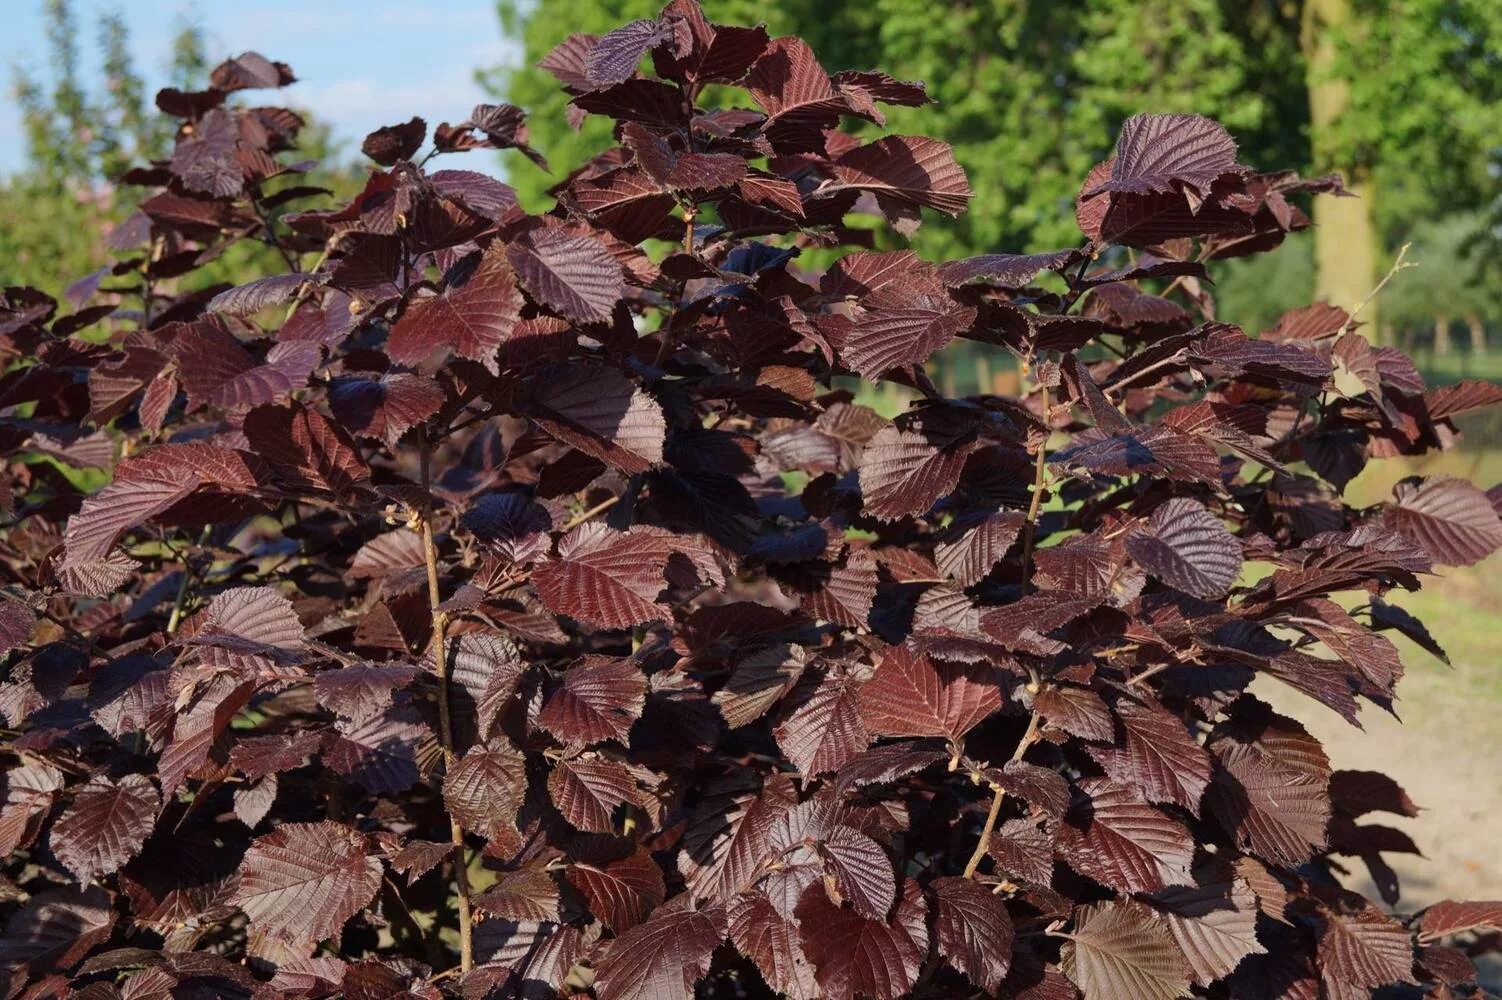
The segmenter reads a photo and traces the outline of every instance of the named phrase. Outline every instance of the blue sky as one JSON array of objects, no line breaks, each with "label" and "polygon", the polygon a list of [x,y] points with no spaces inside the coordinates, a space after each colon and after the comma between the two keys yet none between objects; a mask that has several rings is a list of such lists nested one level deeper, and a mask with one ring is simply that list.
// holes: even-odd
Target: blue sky
[{"label": "blue sky", "polygon": [[[79,49],[88,82],[98,81],[94,15],[99,10],[121,9],[130,27],[132,52],[153,94],[161,84],[172,38],[185,17],[198,22],[206,32],[211,58],[216,60],[249,49],[290,64],[300,80],[277,99],[312,110],[330,124],[351,154],[372,128],[422,115],[430,124],[461,121],[485,95],[473,78],[474,68],[516,61],[519,47],[503,38],[492,0],[73,0],[80,27]],[[16,66],[46,75],[46,45],[41,0],[0,0],[0,70],[4,79],[4,99],[0,103],[0,173],[11,173],[24,162],[24,137],[10,86]],[[465,168],[498,172],[494,154],[472,153]]]}]

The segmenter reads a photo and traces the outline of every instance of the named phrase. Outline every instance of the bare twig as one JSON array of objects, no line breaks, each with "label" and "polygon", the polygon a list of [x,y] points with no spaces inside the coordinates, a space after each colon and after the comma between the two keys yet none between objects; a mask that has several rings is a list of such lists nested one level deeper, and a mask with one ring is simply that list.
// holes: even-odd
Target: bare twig
[{"label": "bare twig", "polygon": [[[449,696],[450,679],[446,651],[445,631],[447,612],[440,610],[442,599],[438,575],[437,552],[433,537],[431,499],[425,499],[418,523],[423,545],[432,620],[432,647],[438,684],[439,732],[446,773],[451,773],[456,761]],[[456,889],[460,948],[460,972],[467,972],[473,967],[472,916],[467,866],[464,854],[464,831],[458,819],[449,814],[452,846],[452,864]],[[426,493],[431,481],[431,453],[426,426],[422,425],[419,436],[421,485]]]}]

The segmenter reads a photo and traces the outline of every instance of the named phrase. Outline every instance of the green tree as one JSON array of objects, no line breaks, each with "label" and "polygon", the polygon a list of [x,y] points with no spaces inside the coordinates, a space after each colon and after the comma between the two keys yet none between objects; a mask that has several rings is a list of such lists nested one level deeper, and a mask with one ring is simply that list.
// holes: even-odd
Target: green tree
[{"label": "green tree", "polygon": [[[47,38],[48,80],[18,69],[13,89],[23,117],[26,140],[25,169],[0,182],[0,258],[11,282],[19,275],[55,294],[75,279],[111,261],[98,235],[129,213],[130,193],[115,186],[114,181],[127,167],[165,154],[172,136],[171,125],[152,107],[144,81],[129,54],[127,25],[119,11],[105,12],[97,22],[103,80],[92,92],[82,80],[78,48],[79,24],[70,0],[47,0],[44,10]],[[185,24],[174,42],[172,79],[200,87],[207,78],[202,32]]]},{"label": "green tree", "polygon": [[[115,182],[126,169],[168,155],[179,122],[156,111],[154,98],[130,57],[128,26],[119,11],[101,14],[98,25],[101,78],[92,87],[82,79],[78,49],[79,26],[71,0],[47,0],[44,10],[48,41],[46,78],[17,70],[13,87],[25,124],[26,158],[24,170],[0,181],[0,279],[7,284],[28,283],[57,295],[73,281],[115,260],[100,240],[136,206],[137,190]],[[346,198],[364,182],[365,167],[344,162],[327,126],[306,114],[298,143],[308,158],[321,164],[309,173],[274,179],[267,185],[273,190],[288,184],[320,186]],[[185,91],[206,87],[212,63],[201,27],[185,20],[176,33],[166,75],[170,85]],[[262,272],[269,261],[256,258],[276,251],[243,242],[185,280],[195,284],[238,283]]]}]

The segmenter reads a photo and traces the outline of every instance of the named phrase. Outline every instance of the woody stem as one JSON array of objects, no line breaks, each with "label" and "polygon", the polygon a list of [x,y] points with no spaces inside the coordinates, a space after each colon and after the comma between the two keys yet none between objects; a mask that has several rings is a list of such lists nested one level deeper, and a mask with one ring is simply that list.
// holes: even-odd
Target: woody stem
[{"label": "woody stem", "polygon": [[[431,479],[431,452],[426,426],[420,428],[420,479],[425,494],[419,524],[425,560],[432,622],[432,646],[438,685],[439,733],[446,773],[451,773],[456,761],[449,697],[450,678],[446,651],[445,630],[447,613],[440,609],[442,600],[439,582],[437,552],[433,537],[431,498],[426,495]],[[468,972],[473,966],[472,919],[469,882],[464,850],[464,831],[458,819],[450,814],[450,836],[453,847],[452,864],[456,889],[460,950],[460,972]]]}]

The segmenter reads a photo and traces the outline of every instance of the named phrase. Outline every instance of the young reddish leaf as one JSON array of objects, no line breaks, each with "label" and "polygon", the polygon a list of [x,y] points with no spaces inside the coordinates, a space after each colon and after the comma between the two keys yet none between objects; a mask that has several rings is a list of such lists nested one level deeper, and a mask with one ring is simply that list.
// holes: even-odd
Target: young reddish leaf
[{"label": "young reddish leaf", "polygon": [[274,805],[278,790],[279,784],[276,774],[271,774],[251,784],[244,785],[236,789],[233,798],[233,807],[236,817],[252,830],[259,826]]},{"label": "young reddish leaf", "polygon": [[1428,906],[1420,915],[1417,922],[1420,943],[1429,943],[1447,936],[1476,930],[1491,931],[1502,929],[1502,901],[1465,901],[1445,900]]},{"label": "young reddish leaf", "polygon": [[532,563],[545,554],[549,543],[547,532],[552,526],[551,516],[545,508],[520,492],[488,493],[477,498],[461,518],[462,525],[488,546],[489,550],[512,564]]},{"label": "young reddish leaf", "polygon": [[975,308],[957,303],[934,281],[920,281],[875,292],[863,300],[853,317],[839,313],[829,314],[821,318],[819,330],[827,337],[846,366],[874,384],[893,369],[925,365],[931,356],[972,324],[976,315]]},{"label": "young reddish leaf", "polygon": [[1152,892],[1168,886],[1190,884],[1189,870],[1193,854],[1193,843],[1188,830],[1165,813],[1147,802],[1139,790],[1101,778],[1088,778],[1077,782],[1081,795],[1056,829],[1061,853],[1070,866],[1101,883],[1122,892]]},{"label": "young reddish leaf", "polygon": [[116,589],[124,566],[111,560],[110,551],[121,534],[152,519],[166,516],[174,520],[200,518],[199,524],[240,520],[260,507],[244,495],[260,486],[264,471],[246,454],[210,444],[165,444],[124,461],[116,468],[113,482],[87,500],[69,520],[64,537],[65,554],[58,573],[67,584],[80,591],[103,593]]},{"label": "young reddish leaf", "polygon": [[619,533],[596,521],[578,526],[560,541],[558,555],[538,565],[532,577],[539,596],[550,610],[602,628],[625,628],[666,616],[666,610],[654,602],[666,584],[663,575],[669,553],[660,540],[652,536]]},{"label": "young reddish leaf", "polygon": [[243,676],[278,675],[304,658],[305,633],[289,599],[271,587],[236,587],[218,594],[210,601],[206,621],[189,642],[199,648],[198,658],[205,664],[233,671]]},{"label": "young reddish leaf", "polygon": [[797,924],[783,918],[762,892],[748,892],[733,898],[728,907],[729,936],[736,948],[754,963],[770,987],[791,1000],[818,1000],[823,995],[814,976],[814,968],[805,955],[799,937]]},{"label": "young reddish leaf", "polygon": [[712,905],[696,910],[688,896],[680,896],[671,903],[658,909],[648,921],[625,932],[615,940],[596,970],[596,989],[600,1000],[691,1000],[696,982],[708,972],[712,954],[727,935],[724,907]]},{"label": "young reddish leaf", "polygon": [[934,880],[931,887],[934,899],[934,937],[938,953],[953,967],[978,987],[993,993],[998,990],[1011,965],[1013,930],[1007,910],[999,897],[977,882],[965,878],[944,877]]},{"label": "young reddish leaf", "polygon": [[831,79],[806,43],[795,37],[783,37],[772,41],[750,69],[745,85],[756,102],[768,116],[761,130],[777,153],[825,152],[824,130],[833,127],[848,109],[846,101],[835,92]]},{"label": "young reddish leaf", "polygon": [[618,935],[645,921],[649,914],[661,904],[666,894],[663,871],[644,848],[617,860],[594,862],[579,860],[569,867],[567,877],[584,898],[591,913]]},{"label": "young reddish leaf", "polygon": [[302,731],[296,733],[246,737],[238,741],[230,753],[230,765],[251,780],[304,766],[311,754],[316,753],[322,742],[322,734],[316,731]]},{"label": "young reddish leaf", "polygon": [[23,604],[5,601],[0,603],[0,654],[7,653],[11,650],[27,644],[31,639],[38,619],[36,613]]},{"label": "young reddish leaf", "polygon": [[1192,814],[1198,814],[1200,799],[1211,778],[1211,761],[1179,717],[1159,707],[1142,704],[1123,698],[1116,702],[1115,715],[1122,725],[1122,737],[1119,745],[1087,747],[1089,753],[1117,784],[1137,786],[1149,801],[1177,804]]},{"label": "young reddish leaf", "polygon": [[697,899],[727,900],[751,885],[764,861],[773,854],[769,839],[772,826],[798,801],[790,780],[772,778],[758,795],[754,787],[713,788],[691,816],[684,834],[684,850],[679,854],[678,866],[692,895]]},{"label": "young reddish leaf", "polygon": [[786,643],[775,643],[750,653],[739,661],[724,686],[709,699],[715,703],[728,726],[734,730],[757,721],[787,694],[804,674],[804,668],[808,663],[808,656],[801,647]]},{"label": "young reddish leaf", "polygon": [[314,679],[315,694],[320,704],[333,711],[357,721],[379,714],[392,704],[392,691],[406,687],[418,674],[417,668],[411,665],[362,663],[321,671]]},{"label": "young reddish leaf", "polygon": [[463,276],[452,276],[441,294],[411,299],[389,333],[386,350],[394,362],[413,366],[425,360],[439,347],[447,348],[459,356],[480,362],[493,373],[498,373],[497,348],[511,337],[520,317],[523,301],[506,254],[497,242]]},{"label": "young reddish leaf", "polygon": [[811,885],[800,898],[796,912],[804,952],[815,967],[815,978],[829,1000],[852,1000],[859,995],[882,997],[899,997],[912,989],[929,945],[925,900],[917,884],[908,879],[891,920],[872,920],[858,914],[855,910],[839,907],[831,901],[822,884]]},{"label": "young reddish leaf", "polygon": [[520,281],[534,300],[573,321],[583,323],[608,321],[624,289],[621,267],[599,240],[558,229],[542,229],[524,235],[506,247],[506,256]]},{"label": "young reddish leaf", "polygon": [[171,796],[181,787],[189,775],[205,763],[220,735],[254,694],[256,684],[221,674],[207,681],[196,694],[190,694],[185,708],[179,708],[173,721],[171,738],[158,760],[158,777],[164,795]]},{"label": "young reddish leaf", "polygon": [[849,826],[836,826],[820,840],[819,848],[839,894],[857,913],[871,920],[885,920],[895,902],[897,888],[891,860],[879,844],[869,836]]},{"label": "young reddish leaf", "polygon": [[883,520],[924,513],[942,496],[954,489],[967,458],[976,447],[976,424],[969,415],[947,407],[936,407],[905,414],[892,424],[877,432],[866,446],[860,470],[862,497],[867,511]]},{"label": "young reddish leaf", "polygon": [[1502,387],[1493,382],[1470,379],[1463,379],[1451,385],[1442,386],[1425,394],[1425,406],[1431,418],[1437,420],[1451,417],[1458,414],[1502,403]]},{"label": "young reddish leaf", "polygon": [[329,400],[331,411],[344,428],[359,438],[383,440],[393,450],[405,432],[437,413],[444,401],[444,393],[437,383],[424,376],[394,371],[373,379],[354,376],[342,376],[334,380],[329,387]]},{"label": "young reddish leaf", "polygon": [[450,812],[464,827],[486,837],[497,837],[513,826],[517,809],[525,796],[527,782],[524,758],[507,744],[496,742],[471,748],[445,777],[443,786],[444,800]]},{"label": "young reddish leaf", "polygon": [[1331,813],[1329,762],[1318,742],[1293,720],[1268,712],[1265,719],[1254,718],[1222,724],[1211,734],[1206,746],[1219,763],[1208,802],[1222,825],[1235,836],[1239,847],[1272,863],[1294,866],[1306,862],[1313,850],[1323,848],[1327,841],[1327,827]]},{"label": "young reddish leaf", "polygon": [[912,205],[933,208],[953,216],[963,211],[973,195],[964,171],[955,160],[950,145],[937,140],[912,136],[888,136],[844,154],[832,166],[834,181],[821,189],[821,193],[854,188],[868,191]]},{"label": "young reddish leaf", "polygon": [[1053,874],[1053,840],[1049,835],[1028,820],[1017,819],[1004,822],[996,830],[988,846],[988,852],[998,871],[1024,883],[1045,887],[1051,885]]},{"label": "young reddish leaf", "polygon": [[1053,454],[1050,463],[1063,470],[1082,469],[1090,473],[1118,476],[1162,476],[1173,480],[1210,483],[1219,483],[1220,461],[1213,447],[1198,437],[1181,433],[1165,425],[1149,425],[1126,433],[1106,435],[1098,431],[1088,431],[1077,436],[1073,444]]},{"label": "young reddish leaf", "polygon": [[559,921],[559,890],[554,878],[541,864],[531,864],[516,870],[502,873],[491,886],[474,898],[474,905],[486,912],[510,921]]},{"label": "young reddish leaf", "polygon": [[1019,511],[1000,511],[976,517],[959,516],[935,543],[935,564],[940,572],[966,587],[980,583],[1003,559],[1025,524],[1025,515]]},{"label": "young reddish leaf", "polygon": [[[526,666],[514,644],[499,632],[464,632],[451,641],[448,652],[451,677],[458,690],[450,690],[451,708],[457,731],[469,742],[484,742],[490,735],[496,720],[514,695]],[[433,665],[430,659],[424,666],[431,670]]]},{"label": "young reddish leaf", "polygon": [[1229,378],[1247,375],[1310,391],[1316,390],[1325,385],[1331,375],[1331,363],[1319,354],[1298,344],[1281,344],[1248,338],[1241,330],[1225,324],[1213,323],[1202,328],[1203,336],[1192,344],[1189,355],[1201,370],[1214,377]]},{"label": "young reddish leaf", "polygon": [[345,431],[322,414],[295,402],[286,406],[259,406],[246,413],[243,429],[253,451],[266,461],[278,481],[287,489],[345,497],[369,480],[370,471],[354,442]]},{"label": "young reddish leaf", "polygon": [[938,661],[906,645],[889,648],[871,679],[858,692],[862,717],[870,731],[878,735],[959,738],[1001,706],[1002,696],[996,680],[982,667]]},{"label": "young reddish leaf", "polygon": [[876,746],[856,755],[839,769],[838,782],[841,787],[863,787],[868,785],[889,783],[919,771],[939,761],[948,759],[949,755],[941,743],[933,740],[919,741],[902,741]]},{"label": "young reddish leaf", "polygon": [[1060,271],[1080,261],[1080,250],[1072,248],[1048,253],[1024,255],[1020,254],[985,254],[948,262],[939,267],[939,275],[946,285],[957,286],[978,280],[1010,288],[1023,288],[1045,271],[1053,270]]},{"label": "young reddish leaf", "polygon": [[627,473],[641,473],[663,462],[666,424],[660,405],[633,382],[614,370],[584,365],[547,373],[548,377],[535,386],[532,397],[534,419],[552,436]]},{"label": "young reddish leaf", "polygon": [[286,304],[303,294],[304,289],[322,284],[328,280],[327,275],[295,273],[269,276],[255,280],[220,293],[210,300],[208,307],[211,312],[240,316],[251,316],[268,307]]},{"label": "young reddish leaf", "polygon": [[1350,914],[1326,910],[1317,953],[1323,977],[1353,988],[1369,988],[1415,982],[1412,973],[1414,950],[1409,930],[1362,899],[1363,906]]},{"label": "young reddish leaf", "polygon": [[1121,126],[1108,180],[1085,192],[1087,197],[1097,192],[1121,192],[1138,194],[1181,190],[1202,195],[1223,175],[1241,170],[1236,162],[1237,145],[1223,126],[1203,116],[1180,114],[1139,114],[1128,119]]},{"label": "young reddish leaf", "polygon": [[1030,764],[1024,761],[1007,761],[1001,769],[991,768],[984,770],[985,776],[1008,794],[1025,801],[1053,818],[1062,817],[1070,802],[1070,790],[1065,778],[1053,769]]},{"label": "young reddish leaf", "polygon": [[548,789],[554,803],[567,821],[582,831],[610,833],[616,829],[614,814],[619,806],[637,803],[636,779],[630,769],[616,761],[593,754],[560,760],[554,767],[548,779]]},{"label": "young reddish leaf", "polygon": [[396,852],[388,856],[392,867],[396,871],[405,875],[409,885],[443,861],[451,857],[453,850],[452,844],[418,840],[409,840]]},{"label": "young reddish leaf", "polygon": [[72,803],[62,813],[52,827],[50,843],[54,855],[84,883],[92,882],[100,875],[112,873],[137,854],[155,826],[162,799],[150,779],[140,774],[127,774],[116,783],[103,775],[95,776],[74,795]]},{"label": "young reddish leaf", "polygon": [[92,885],[87,887],[71,886],[38,893],[26,901],[9,919],[4,937],[0,942],[0,964],[14,980],[10,988],[18,990],[30,981],[40,984],[46,976],[73,966],[95,946],[108,939],[117,917],[108,892],[102,886]]},{"label": "young reddish leaf", "polygon": [[349,826],[327,821],[318,823],[288,823],[255,840],[243,858],[239,870],[239,883],[229,900],[246,912],[256,930],[294,944],[310,944],[336,935],[346,922],[368,904],[381,883],[381,864],[377,858],[368,855],[364,838]]},{"label": "young reddish leaf", "polygon": [[361,151],[380,165],[390,167],[398,161],[411,159],[422,143],[427,131],[426,123],[421,117],[414,117],[405,123],[380,127],[368,134],[362,143]]},{"label": "young reddish leaf", "polygon": [[841,671],[832,671],[822,677],[817,688],[789,714],[774,730],[776,741],[788,759],[807,777],[839,770],[870,745],[871,736],[861,715],[860,686]]},{"label": "young reddish leaf", "polygon": [[1063,685],[1049,685],[1034,696],[1034,708],[1048,723],[1084,740],[1107,742],[1115,740],[1115,730],[1112,713],[1098,694],[1088,689]]},{"label": "young reddish leaf", "polygon": [[626,743],[631,726],[641,715],[645,703],[646,679],[636,664],[629,660],[591,658],[565,672],[562,684],[548,696],[537,718],[536,723],[566,743],[585,745],[611,739]]},{"label": "young reddish leaf", "polygon": [[585,77],[592,85],[599,86],[620,83],[632,77],[643,55],[651,48],[669,37],[671,33],[666,23],[655,19],[640,19],[613,30],[598,38],[590,48],[584,62]]},{"label": "young reddish leaf", "polygon": [[339,720],[322,754],[324,764],[374,795],[389,795],[406,791],[420,780],[419,761],[432,750],[433,732],[410,703],[390,706],[378,714],[356,721]]},{"label": "young reddish leaf", "polygon": [[1397,502],[1391,513],[1392,522],[1398,531],[1428,552],[1440,565],[1465,566],[1478,562],[1502,546],[1502,520],[1481,490],[1468,481],[1441,476],[1428,478],[1416,486],[1404,482],[1394,489]]},{"label": "young reddish leaf", "polygon": [[1256,936],[1257,898],[1247,884],[1238,878],[1225,881],[1215,881],[1192,887],[1173,887],[1155,894],[1150,901],[1161,913],[1189,965],[1196,983],[1206,987],[1233,972],[1245,956],[1267,952]]},{"label": "young reddish leaf", "polygon": [[1189,985],[1189,971],[1164,922],[1144,906],[1134,903],[1103,903],[1076,909],[1073,932],[1061,948],[1060,964],[1064,972],[1081,990],[1087,1000],[1128,997],[1144,1000],[1173,1000],[1185,994]]},{"label": "young reddish leaf", "polygon": [[1225,529],[1225,525],[1198,502],[1187,498],[1172,498],[1154,509],[1147,531],[1131,534],[1126,541],[1128,553],[1148,571],[1170,585],[1196,597],[1211,599],[1223,596],[1239,575],[1242,564],[1241,543]]}]

